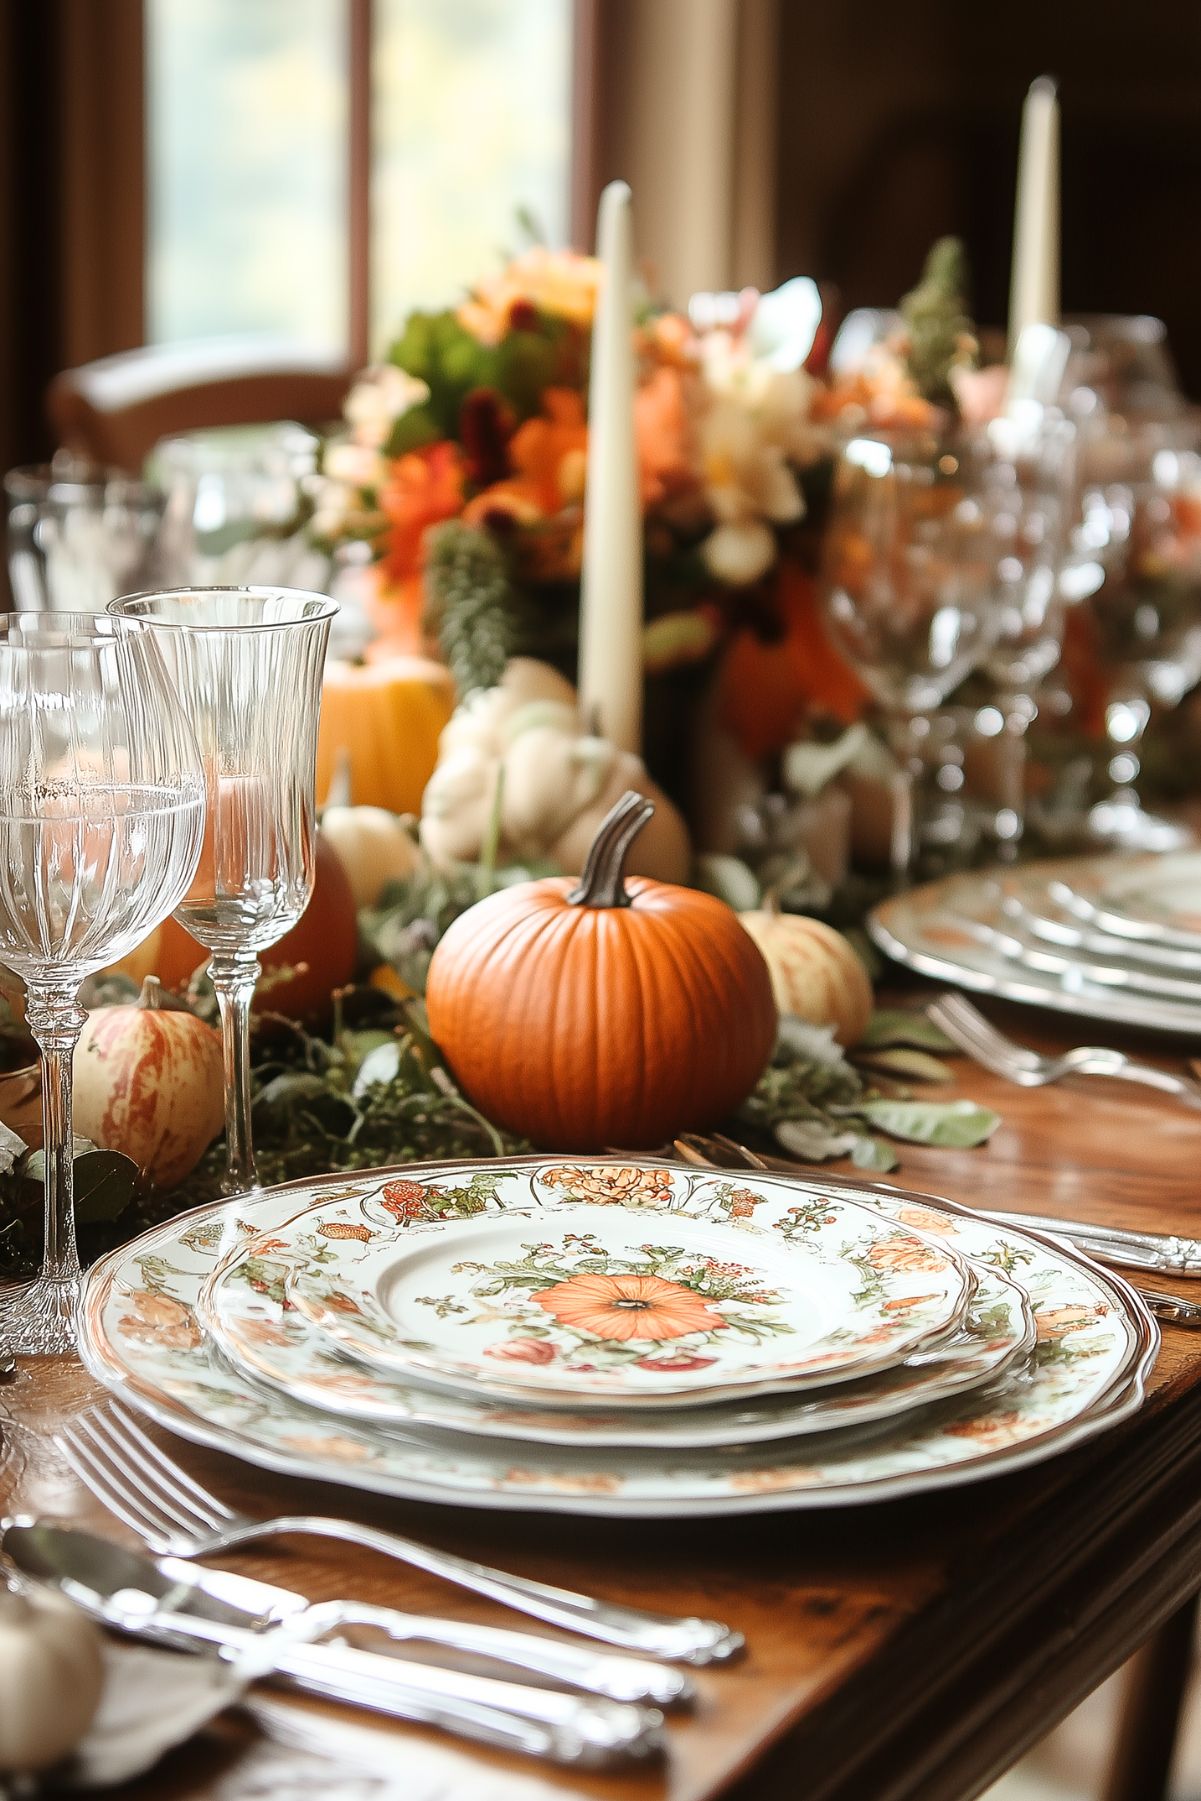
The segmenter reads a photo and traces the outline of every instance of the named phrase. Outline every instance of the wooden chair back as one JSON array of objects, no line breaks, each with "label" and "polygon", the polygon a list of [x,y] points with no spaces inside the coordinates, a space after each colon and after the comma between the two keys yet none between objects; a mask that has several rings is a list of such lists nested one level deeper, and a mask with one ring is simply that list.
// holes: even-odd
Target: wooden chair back
[{"label": "wooden chair back", "polygon": [[153,446],[165,437],[212,428],[253,425],[288,419],[312,427],[324,427],[338,418],[353,371],[344,359],[259,339],[233,338],[144,348],[112,356],[60,373],[47,390],[47,411],[61,446],[100,465],[139,473]]}]

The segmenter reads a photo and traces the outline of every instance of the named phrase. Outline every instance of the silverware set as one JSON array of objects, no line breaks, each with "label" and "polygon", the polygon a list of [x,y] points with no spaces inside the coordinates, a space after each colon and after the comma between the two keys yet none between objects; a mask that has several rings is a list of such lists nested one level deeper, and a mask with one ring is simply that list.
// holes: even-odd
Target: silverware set
[{"label": "silverware set", "polygon": [[[702,1664],[729,1659],[743,1647],[741,1635],[715,1621],[659,1615],[531,1581],[353,1521],[298,1514],[260,1521],[235,1513],[164,1452],[116,1401],[81,1414],[60,1428],[54,1442],[73,1471],[106,1509],[135,1533],[145,1553],[49,1521],[4,1520],[0,1548],[10,1580],[54,1586],[107,1626],[147,1641],[219,1656],[250,1680],[260,1678],[403,1720],[432,1725],[477,1742],[584,1769],[655,1757],[663,1749],[663,1708],[688,1706],[696,1690],[680,1663]],[[586,1645],[535,1633],[447,1619],[352,1600],[312,1603],[291,1590],[189,1561],[280,1535],[314,1534],[363,1545],[600,1644]],[[464,1665],[420,1661],[421,1646],[469,1661]]]}]

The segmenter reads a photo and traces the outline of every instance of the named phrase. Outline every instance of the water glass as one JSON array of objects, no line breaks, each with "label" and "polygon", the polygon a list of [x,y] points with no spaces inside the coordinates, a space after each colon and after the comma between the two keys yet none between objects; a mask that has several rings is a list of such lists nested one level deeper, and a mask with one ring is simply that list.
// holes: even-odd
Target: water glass
[{"label": "water glass", "polygon": [[80,1270],[74,1233],[71,1112],[72,1053],[85,1017],[75,998],[83,978],[129,952],[174,909],[188,889],[202,846],[205,794],[200,753],[153,634],[135,623],[93,614],[20,613],[0,617],[0,960],[26,981],[26,1024],[42,1052],[45,1230],[42,1275],[7,1307],[4,1326],[16,1350],[55,1354],[72,1346]]},{"label": "water glass", "polygon": [[836,464],[822,575],[823,600],[832,637],[881,703],[899,773],[894,797],[891,863],[895,880],[907,880],[911,873],[919,835],[914,804],[923,766],[924,723],[986,654],[996,633],[994,520],[979,496],[972,446],[957,434],[882,434],[856,437],[843,446]]},{"label": "water glass", "polygon": [[176,918],[210,954],[209,970],[219,1006],[224,1041],[227,1157],[225,1192],[239,1193],[257,1186],[250,1120],[249,1011],[260,972],[259,954],[289,932],[307,907],[314,880],[315,764],[322,673],[335,603],[325,596],[280,587],[172,589],[116,600],[110,611],[145,623],[159,643],[199,742],[205,775],[207,818],[203,847],[193,880],[176,907]]},{"label": "water glass", "polygon": [[165,497],[155,488],[115,471],[102,471],[70,461],[13,469],[5,477],[8,572],[14,607],[19,611],[102,612],[115,594],[157,580],[159,536]]}]

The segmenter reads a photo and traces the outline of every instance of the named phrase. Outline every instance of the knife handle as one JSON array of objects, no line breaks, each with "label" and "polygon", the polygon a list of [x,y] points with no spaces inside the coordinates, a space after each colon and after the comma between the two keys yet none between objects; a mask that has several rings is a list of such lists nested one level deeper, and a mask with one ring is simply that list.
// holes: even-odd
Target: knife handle
[{"label": "knife handle", "polygon": [[694,1698],[694,1684],[682,1670],[653,1661],[610,1653],[529,1632],[431,1617],[351,1600],[311,1604],[303,1617],[308,1630],[324,1636],[358,1626],[378,1630],[393,1643],[424,1642],[489,1659],[525,1673],[561,1683],[613,1700],[662,1706],[687,1704]]},{"label": "knife handle", "polygon": [[272,1653],[273,1673],[307,1690],[382,1712],[398,1712],[492,1744],[517,1749],[579,1767],[599,1767],[621,1758],[645,1755],[659,1746],[662,1716],[655,1711],[616,1701],[596,1700],[362,1651],[339,1645],[309,1645],[277,1640]]}]

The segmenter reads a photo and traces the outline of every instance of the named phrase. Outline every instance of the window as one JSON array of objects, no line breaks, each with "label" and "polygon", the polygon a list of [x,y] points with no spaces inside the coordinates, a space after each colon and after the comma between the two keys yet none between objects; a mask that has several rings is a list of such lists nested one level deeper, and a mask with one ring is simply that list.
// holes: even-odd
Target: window
[{"label": "window", "polygon": [[[146,339],[159,343],[226,333],[263,332],[335,351],[352,349],[351,292],[365,282],[373,350],[382,349],[404,312],[415,304],[444,304],[518,241],[518,213],[527,214],[552,243],[566,238],[569,194],[572,0],[376,0],[367,9],[370,158],[365,174],[370,225],[360,244],[351,229],[354,76],[350,0],[146,0],[148,178]],[[352,255],[370,266],[352,271]]]}]

